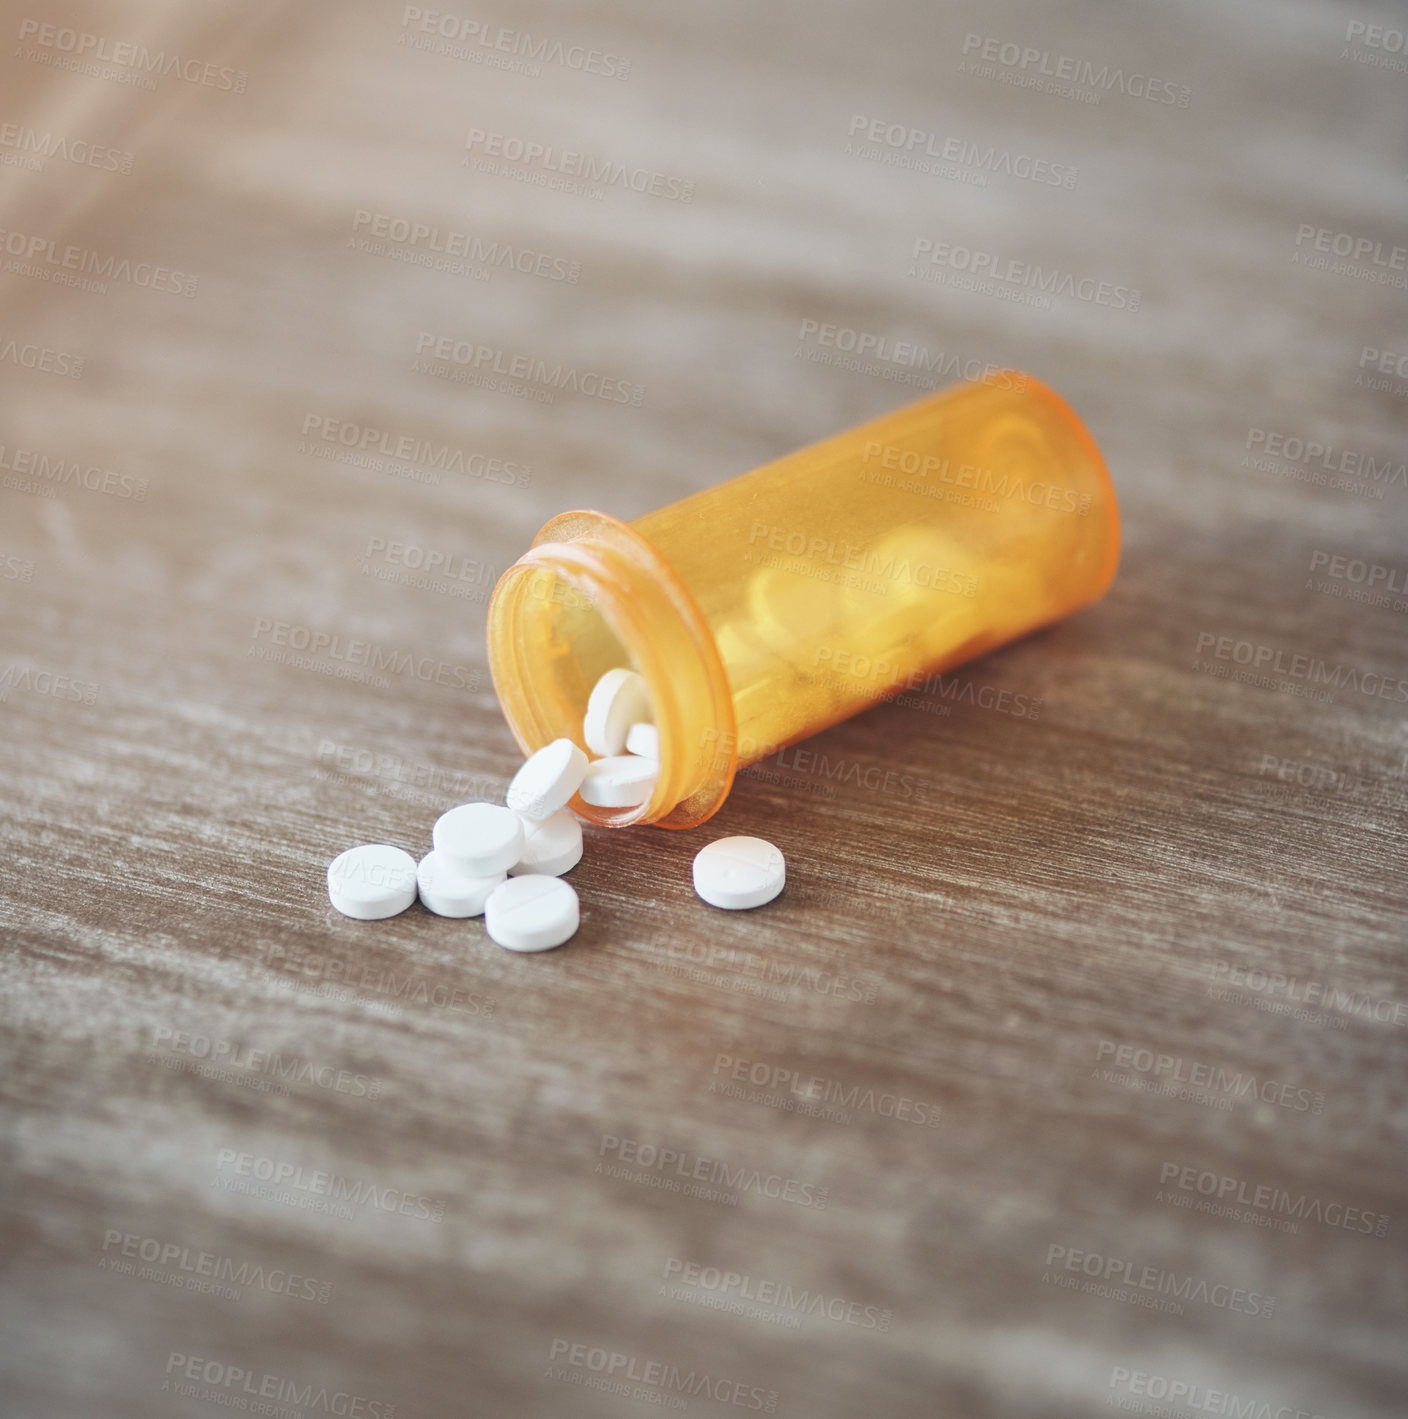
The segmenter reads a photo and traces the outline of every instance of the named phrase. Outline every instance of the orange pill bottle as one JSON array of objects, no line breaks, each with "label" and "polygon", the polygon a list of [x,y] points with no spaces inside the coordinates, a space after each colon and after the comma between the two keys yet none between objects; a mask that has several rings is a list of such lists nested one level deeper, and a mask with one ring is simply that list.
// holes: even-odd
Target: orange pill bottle
[{"label": "orange pill bottle", "polygon": [[1097,600],[1111,584],[1119,556],[1119,522],[1114,490],[1095,442],[1067,403],[1032,376],[1006,369],[980,383],[957,385],[626,523],[593,510],[568,512],[552,519],[497,584],[488,612],[488,656],[496,692],[508,723],[525,754],[563,736],[581,745],[585,705],[598,677],[615,666],[633,665],[648,682],[661,743],[660,773],[650,800],[632,809],[604,809],[573,799],[573,810],[604,826],[694,827],[719,810],[739,768]]}]

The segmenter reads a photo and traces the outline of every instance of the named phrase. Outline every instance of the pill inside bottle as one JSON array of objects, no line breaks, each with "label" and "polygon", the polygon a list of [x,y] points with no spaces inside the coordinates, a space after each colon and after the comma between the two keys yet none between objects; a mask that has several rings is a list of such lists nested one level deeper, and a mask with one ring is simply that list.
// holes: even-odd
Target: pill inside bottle
[{"label": "pill inside bottle", "polygon": [[[721,807],[740,768],[897,694],[924,692],[934,676],[1097,601],[1113,580],[1120,548],[1116,498],[1101,453],[1077,415],[1053,390],[1021,371],[1003,370],[981,382],[952,387],[628,522],[594,511],[565,512],[545,525],[528,551],[501,576],[489,608],[487,656],[505,718],[526,755],[564,737],[596,756],[583,735],[589,700],[601,677],[622,666],[639,672],[649,689],[659,771],[643,801],[619,807],[572,799],[574,812],[607,827],[649,822],[682,829],[702,823]],[[920,733],[942,732],[927,715]]]}]

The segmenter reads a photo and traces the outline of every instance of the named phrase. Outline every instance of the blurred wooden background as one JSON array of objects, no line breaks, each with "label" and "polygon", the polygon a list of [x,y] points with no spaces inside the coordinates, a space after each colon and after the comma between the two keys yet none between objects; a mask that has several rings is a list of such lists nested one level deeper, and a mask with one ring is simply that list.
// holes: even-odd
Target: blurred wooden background
[{"label": "blurred wooden background", "polygon": [[[1396,1416],[1405,1412],[1405,906],[1408,314],[1408,77],[1402,11],[1357,4],[979,5],[497,5],[20,3],[0,65],[0,549],[4,818],[4,1411],[27,1419],[254,1414],[594,1419],[667,1408],[835,1419],[979,1419],[1130,1411]],[[521,959],[422,911],[367,925],[329,912],[323,866],[357,840],[424,848],[440,810],[499,790],[517,762],[482,661],[486,593],[549,515],[584,504],[631,517],[911,399],[940,374],[841,356],[861,336],[1034,371],[1068,396],[1102,444],[1123,503],[1125,560],[1102,605],[960,671],[954,697],[915,696],[834,728],[815,743],[845,779],[764,762],[701,833],[589,833],[581,932],[567,950]],[[640,405],[458,382],[416,366],[427,333],[643,385]],[[711,913],[689,890],[691,853],[722,832],[761,833],[789,855],[786,896],[758,914]],[[1060,294],[1042,308],[912,259],[920,238],[1139,292],[1121,308]],[[430,668],[374,677],[339,657],[354,639]],[[565,149],[644,177],[573,188]],[[281,661],[276,640],[339,636],[337,648]],[[866,789],[896,770],[910,792]]]}]

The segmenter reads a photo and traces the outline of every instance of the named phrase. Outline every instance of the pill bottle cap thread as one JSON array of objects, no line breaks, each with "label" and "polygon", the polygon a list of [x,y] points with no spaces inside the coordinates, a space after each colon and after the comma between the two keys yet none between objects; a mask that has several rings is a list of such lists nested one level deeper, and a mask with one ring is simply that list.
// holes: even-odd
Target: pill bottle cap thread
[{"label": "pill bottle cap thread", "polygon": [[488,612],[488,656],[493,683],[507,722],[526,755],[561,737],[584,746],[582,721],[590,690],[602,672],[628,660],[647,679],[660,738],[660,774],[648,802],[626,809],[601,808],[574,797],[571,807],[582,816],[609,827],[649,823],[683,829],[703,822],[724,803],[737,767],[735,717],[730,687],[713,635],[701,610],[666,558],[634,528],[604,513],[583,510],[561,514],[543,527],[531,548],[499,579]]}]

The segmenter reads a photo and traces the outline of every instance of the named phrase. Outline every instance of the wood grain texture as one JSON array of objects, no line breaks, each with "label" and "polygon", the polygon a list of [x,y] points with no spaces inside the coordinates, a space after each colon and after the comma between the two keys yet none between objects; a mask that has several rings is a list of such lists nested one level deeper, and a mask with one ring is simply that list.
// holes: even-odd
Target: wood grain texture
[{"label": "wood grain texture", "polygon": [[[5,1412],[30,1419],[268,1413],[595,1419],[667,1408],[835,1419],[996,1419],[1169,1411],[1385,1418],[1404,1413],[1408,731],[1404,711],[1408,383],[1363,352],[1406,350],[1403,65],[1367,32],[1392,14],[1333,5],[941,6],[503,6],[439,12],[488,27],[444,53],[394,6],[124,4],[21,8],[2,65],[0,381],[4,874]],[[588,833],[580,932],[567,950],[521,959],[418,909],[386,923],[351,923],[326,905],[324,865],[357,840],[423,848],[439,811],[500,790],[518,760],[483,666],[486,592],[550,515],[580,505],[632,517],[913,398],[926,377],[902,361],[850,367],[804,321],[1032,370],[1072,400],[1107,454],[1124,510],[1125,559],[1101,605],[962,669],[946,687],[873,710],[748,773],[704,831]],[[422,331],[644,385],[638,408],[560,391],[547,403],[415,369]],[[1137,310],[1056,293],[1044,307],[911,274],[917,237],[1140,292]],[[758,914],[710,912],[689,889],[690,856],[714,830],[768,836],[788,854],[786,895]],[[553,187],[549,160],[510,175],[460,165],[474,129],[692,183],[691,202],[601,183],[599,196]],[[26,17],[200,61],[149,88],[72,68]],[[276,622],[370,643],[432,669],[348,678],[338,658],[268,659]],[[190,298],[112,274],[101,292],[44,279],[67,246],[197,278]],[[994,152],[920,171],[851,132],[856,115],[948,140]],[[361,212],[479,239],[466,271],[427,266]],[[415,577],[367,548],[375,537],[452,557],[458,574]],[[130,154],[130,173],[36,154],[48,135]],[[1084,68],[1084,97],[1013,82],[1065,59]],[[1071,189],[999,171],[1006,153],[1073,170]],[[1168,104],[1120,91],[1136,73],[1167,84]],[[1332,269],[1336,236],[1369,243],[1350,270]],[[1230,677],[1263,646],[1262,685]],[[1004,43],[1048,56],[1011,65]]]}]

